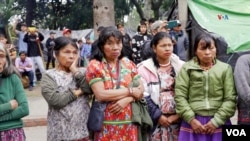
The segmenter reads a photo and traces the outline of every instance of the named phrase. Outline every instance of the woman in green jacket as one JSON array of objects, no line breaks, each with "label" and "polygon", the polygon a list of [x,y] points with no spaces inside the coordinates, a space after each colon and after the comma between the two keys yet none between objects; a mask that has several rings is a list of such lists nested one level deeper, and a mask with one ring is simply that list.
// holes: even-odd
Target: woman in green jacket
[{"label": "woman in green jacket", "polygon": [[225,124],[231,124],[230,119],[235,113],[236,105],[236,94],[232,69],[230,65],[222,62],[216,59],[216,52],[217,48],[215,40],[211,35],[207,34],[203,34],[197,36],[195,40],[194,48],[195,56],[191,60],[184,64],[180,72],[177,77],[176,81],[175,92],[175,96],[177,112],[183,119],[179,136],[179,141],[205,141],[218,141],[222,140],[222,135],[221,126]]},{"label": "woman in green jacket", "polygon": [[27,99],[18,73],[15,69],[11,62],[12,62],[8,52],[2,43],[0,43],[0,140],[3,141],[25,141],[25,134],[23,128],[23,123],[22,118],[28,115],[29,111]]}]

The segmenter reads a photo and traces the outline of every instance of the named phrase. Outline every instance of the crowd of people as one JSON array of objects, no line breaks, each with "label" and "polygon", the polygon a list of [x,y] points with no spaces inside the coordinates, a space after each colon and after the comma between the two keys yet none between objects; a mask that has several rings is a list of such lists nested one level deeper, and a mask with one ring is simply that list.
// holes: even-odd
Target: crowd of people
[{"label": "crowd of people", "polygon": [[[239,58],[234,71],[230,65],[217,59],[216,55],[218,46],[214,37],[208,33],[202,33],[195,38],[194,47],[194,56],[189,56],[188,51],[191,46],[187,35],[179,20],[175,27],[169,28],[168,21],[158,20],[148,20],[142,19],[134,36],[127,34],[123,23],[117,23],[116,26],[98,27],[98,38],[94,41],[88,36],[83,40],[72,39],[72,31],[67,28],[63,30],[63,34],[55,38],[55,33],[50,31],[50,36],[46,41],[47,54],[48,58],[45,70],[43,62],[43,46],[41,42],[45,37],[35,28],[27,28],[26,24],[21,24],[21,31],[14,29],[19,38],[18,45],[13,56],[13,47],[7,47],[6,40],[0,35],[0,91],[6,97],[0,97],[3,102],[0,106],[3,111],[0,117],[0,127],[1,138],[11,138],[9,134],[14,133],[19,135],[12,137],[23,141],[25,137],[20,119],[29,113],[27,102],[20,78],[24,75],[29,77],[29,90],[31,90],[37,80],[35,73],[35,65],[39,69],[42,75],[41,82],[41,92],[48,105],[47,141],[63,140],[86,141],[104,141],[108,140],[145,141],[141,139],[152,141],[222,141],[222,125],[232,125],[230,119],[238,108],[239,113],[238,124],[250,124],[248,92],[250,91],[249,76],[249,55],[245,55]],[[92,118],[89,114],[92,109],[93,102],[98,102],[104,104],[102,124],[98,132],[88,129],[88,119]],[[140,116],[134,112],[146,108]],[[7,87],[11,89],[2,89]]]}]

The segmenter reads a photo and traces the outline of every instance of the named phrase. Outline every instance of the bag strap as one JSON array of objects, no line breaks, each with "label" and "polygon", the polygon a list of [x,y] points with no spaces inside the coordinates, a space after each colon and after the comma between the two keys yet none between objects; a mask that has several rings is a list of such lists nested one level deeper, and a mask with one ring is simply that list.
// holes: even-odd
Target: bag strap
[{"label": "bag strap", "polygon": [[117,69],[118,75],[116,86],[116,89],[119,89],[120,88],[121,74],[121,64],[119,60]]},{"label": "bag strap", "polygon": [[[121,64],[119,59],[118,64],[117,70],[118,76],[116,85],[116,89],[119,89],[120,88],[121,76]],[[96,101],[95,100],[95,96],[93,96],[93,98],[92,102]]]}]

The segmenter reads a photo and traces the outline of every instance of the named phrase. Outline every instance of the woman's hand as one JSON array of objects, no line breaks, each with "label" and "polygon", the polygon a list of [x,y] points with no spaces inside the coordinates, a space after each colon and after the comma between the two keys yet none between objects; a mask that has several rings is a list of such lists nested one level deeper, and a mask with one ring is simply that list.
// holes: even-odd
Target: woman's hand
[{"label": "woman's hand", "polygon": [[70,69],[70,71],[74,74],[79,71],[77,66],[79,57],[79,54],[78,54],[74,61],[71,65],[69,69]]},{"label": "woman's hand", "polygon": [[168,119],[169,123],[172,123],[170,124],[178,122],[180,118],[179,119],[179,115],[175,114],[173,115],[168,116]]},{"label": "woman's hand", "polygon": [[206,131],[204,126],[199,122],[201,121],[198,121],[198,120],[194,118],[194,119],[191,120],[190,124],[194,132],[197,134],[205,133],[205,131]]},{"label": "woman's hand", "polygon": [[18,102],[17,101],[13,99],[14,100],[11,100],[9,101],[11,105],[12,110],[15,110],[18,106]]},{"label": "woman's hand", "polygon": [[111,104],[111,106],[109,108],[111,113],[117,114],[121,113],[126,106],[131,102],[133,101],[133,98],[131,97],[125,97],[127,98],[123,98]]},{"label": "woman's hand", "polygon": [[144,89],[140,86],[138,87],[132,88],[132,95],[135,99],[136,100],[141,100],[139,99],[143,98],[143,93]]},{"label": "woman's hand", "polygon": [[166,116],[162,115],[161,115],[158,121],[158,122],[161,126],[168,127],[171,125],[171,124]]},{"label": "woman's hand", "polygon": [[204,126],[206,130],[206,134],[213,134],[215,132],[216,128],[211,121],[211,119],[209,122],[204,125]]},{"label": "woman's hand", "polygon": [[74,95],[77,97],[81,96],[83,93],[81,89],[79,88],[80,89],[73,90]]}]

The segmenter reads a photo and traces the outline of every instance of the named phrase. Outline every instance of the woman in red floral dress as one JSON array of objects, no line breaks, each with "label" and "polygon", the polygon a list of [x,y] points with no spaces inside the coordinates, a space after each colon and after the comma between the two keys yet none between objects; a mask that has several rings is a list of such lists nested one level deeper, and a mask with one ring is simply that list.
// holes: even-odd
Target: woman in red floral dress
[{"label": "woman in red floral dress", "polygon": [[[87,81],[91,87],[97,101],[108,102],[105,112],[103,124],[101,131],[94,133],[94,141],[138,141],[138,126],[132,123],[132,110],[131,103],[135,100],[141,99],[143,95],[144,88],[137,71],[136,65],[132,61],[125,57],[123,57],[122,50],[122,34],[114,27],[106,27],[101,33],[98,40],[98,46],[92,55],[91,60],[87,68],[86,77]],[[133,80],[139,80],[140,84],[138,87],[132,87],[131,85]],[[118,84],[119,76],[120,78],[119,89],[116,88]]]}]

